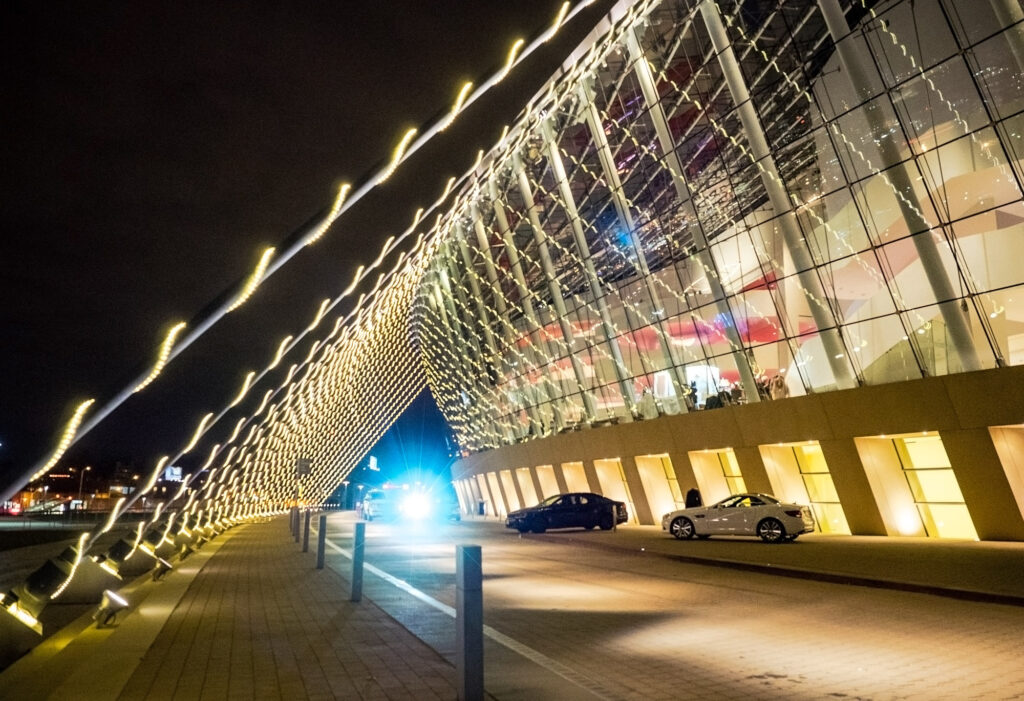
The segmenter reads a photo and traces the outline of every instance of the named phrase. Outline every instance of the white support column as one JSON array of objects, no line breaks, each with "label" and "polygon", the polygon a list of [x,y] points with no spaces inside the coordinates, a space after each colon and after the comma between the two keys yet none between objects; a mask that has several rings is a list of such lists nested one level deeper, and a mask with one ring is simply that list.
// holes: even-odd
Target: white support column
[{"label": "white support column", "polygon": [[722,22],[717,3],[713,0],[702,0],[700,11],[715,49],[724,79],[732,97],[753,158],[776,216],[776,221],[782,233],[784,244],[796,267],[798,279],[820,337],[838,389],[852,388],[857,385],[834,317],[814,268],[814,263],[799,227],[789,195],[785,188],[750,96],[746,83]]},{"label": "white support column", "polygon": [[662,352],[668,362],[680,412],[685,414],[688,409],[684,396],[690,391],[684,370],[671,344],[664,316],[664,305],[651,273],[641,241],[636,232],[637,226],[619,176],[598,109],[594,101],[594,90],[585,79],[579,84],[578,95],[584,105],[586,122],[591,132],[607,186],[610,190],[620,225],[627,234],[637,258],[635,268],[643,280],[653,305],[652,317],[659,330],[658,337]]},{"label": "white support column", "polygon": [[[896,198],[903,218],[912,232],[920,232],[911,237],[933,294],[938,302],[940,312],[963,368],[969,371],[981,369],[965,312],[961,310],[955,291],[944,267],[939,249],[931,233],[931,228],[926,221],[912,181],[903,167],[892,167],[904,160],[891,139],[875,139],[882,160],[881,168],[896,190],[904,195]],[[844,76],[860,100],[867,100],[871,95],[871,84],[864,67],[853,50],[849,41],[842,40],[850,34],[849,26],[837,0],[817,0],[837,52]],[[859,108],[874,133],[882,133],[889,130],[877,110]]]},{"label": "white support column", "polygon": [[[552,299],[552,304],[554,308],[577,383],[581,391],[588,420],[593,421],[598,418],[596,403],[587,385],[584,368],[573,347],[574,336],[555,268],[551,258],[546,233],[542,228],[529,179],[520,160],[516,159],[516,175],[537,246],[541,264]],[[632,405],[626,405],[631,414]]]},{"label": "white support column", "polygon": [[[471,208],[473,227],[479,252],[484,263],[488,283],[493,291],[494,307],[501,321],[502,333],[506,347],[511,351],[515,346],[517,340],[513,332],[514,326],[511,320],[498,276],[488,236],[478,207],[474,204]],[[540,399],[536,387],[527,380],[525,367],[517,370],[509,370],[509,375],[516,374],[520,375],[523,386],[520,390],[532,426],[539,433],[541,422],[537,409]],[[530,341],[530,329],[525,336]],[[463,255],[469,257],[468,249]],[[461,247],[466,248],[464,241]]]},{"label": "white support column", "polygon": [[728,321],[723,331],[732,350],[732,356],[739,373],[747,401],[751,403],[761,401],[756,381],[737,329],[734,316],[728,304],[716,262],[710,252],[709,244],[687,183],[681,163],[675,150],[675,145],[654,79],[653,73],[634,31],[624,32],[637,77],[652,120],[665,163],[670,172],[680,204],[689,219],[693,224],[690,229],[697,251],[693,254],[704,271],[718,314]]},{"label": "white support column", "polygon": [[614,324],[607,305],[605,289],[597,275],[575,200],[558,147],[557,137],[550,120],[545,120],[541,126],[548,153],[549,162],[553,170],[565,212],[569,221],[575,245],[583,265],[583,270],[590,292],[596,303],[606,342],[610,352],[623,400],[630,416],[636,415],[636,400],[632,380],[628,373],[616,336]]}]

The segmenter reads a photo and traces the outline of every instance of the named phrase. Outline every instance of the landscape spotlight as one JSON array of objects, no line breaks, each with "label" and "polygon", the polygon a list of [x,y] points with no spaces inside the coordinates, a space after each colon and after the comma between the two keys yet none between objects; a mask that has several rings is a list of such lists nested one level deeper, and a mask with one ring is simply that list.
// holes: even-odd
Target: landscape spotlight
[{"label": "landscape spotlight", "polygon": [[116,593],[110,590],[104,590],[102,597],[101,604],[93,616],[93,620],[97,622],[97,627],[102,627],[112,624],[118,612],[128,607],[128,602]]},{"label": "landscape spotlight", "polygon": [[167,560],[158,557],[156,566],[154,568],[152,574],[152,581],[159,581],[163,579],[169,571],[170,571],[174,568]]}]

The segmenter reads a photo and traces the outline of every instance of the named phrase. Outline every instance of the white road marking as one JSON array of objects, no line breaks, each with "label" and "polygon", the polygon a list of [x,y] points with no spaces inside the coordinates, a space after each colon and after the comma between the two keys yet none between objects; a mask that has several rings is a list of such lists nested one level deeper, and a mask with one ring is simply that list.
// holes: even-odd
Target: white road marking
[{"label": "white road marking", "polygon": [[[483,625],[483,631],[486,636],[497,643],[517,653],[568,681],[581,687],[598,697],[605,699],[609,698],[600,692],[592,680],[536,650],[504,634],[489,626]],[[364,568],[373,574],[454,619],[456,615],[456,609],[434,598],[405,581],[390,574],[364,561]],[[351,560],[351,552],[343,549],[327,537],[326,544],[333,550]]]}]

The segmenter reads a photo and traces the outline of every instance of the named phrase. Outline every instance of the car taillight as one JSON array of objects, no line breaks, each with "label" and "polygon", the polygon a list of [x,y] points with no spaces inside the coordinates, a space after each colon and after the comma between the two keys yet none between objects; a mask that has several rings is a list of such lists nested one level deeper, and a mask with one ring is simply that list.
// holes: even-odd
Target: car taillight
[{"label": "car taillight", "polygon": [[786,510],[784,513],[788,516],[792,517],[797,518],[801,517],[803,510],[797,509],[795,510]]}]

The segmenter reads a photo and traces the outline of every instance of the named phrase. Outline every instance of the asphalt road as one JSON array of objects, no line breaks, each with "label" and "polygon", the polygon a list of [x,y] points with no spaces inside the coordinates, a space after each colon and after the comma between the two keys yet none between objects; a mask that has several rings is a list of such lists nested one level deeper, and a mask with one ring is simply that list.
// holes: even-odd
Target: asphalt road
[{"label": "asphalt road", "polygon": [[[484,576],[486,689],[500,699],[585,698],[624,699],[823,699],[1024,699],[1024,668],[1019,664],[1024,632],[1024,608],[771,575],[682,562],[651,551],[581,547],[580,538],[600,540],[626,537],[626,532],[576,531],[522,537],[492,521],[426,526],[372,522],[367,528],[365,595],[446,656],[454,661],[454,545],[481,544]],[[351,564],[342,553],[351,547],[350,526],[339,514],[330,520],[331,566],[347,576]]]}]

